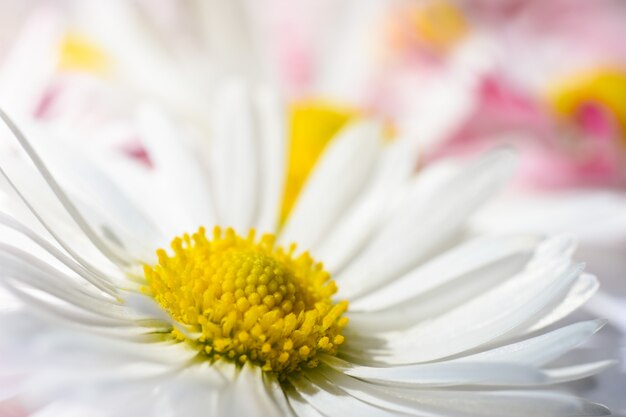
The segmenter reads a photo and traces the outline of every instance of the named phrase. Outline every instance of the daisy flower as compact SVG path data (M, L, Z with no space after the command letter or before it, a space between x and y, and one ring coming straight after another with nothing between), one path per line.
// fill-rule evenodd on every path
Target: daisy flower
M607 414L607 408L546 386L586 377L606 368L612 362L552 363L589 338L604 324L600 319L560 327L556 323L586 301L597 288L596 280L570 259L575 243L567 237L546 238L533 235L465 236L464 221L507 181L514 161L510 150L500 150L463 165L441 162L414 176L415 154L408 140L382 141L380 125L359 119L341 130L325 149L300 189L287 215L280 221L287 150L280 105L268 90L252 94L236 84L223 89L215 109L210 142L195 140L196 132L155 108L145 107L138 114L136 123L155 169L69 147L62 148L25 123L24 132L4 113L0 113L9 130L2 135L13 140L2 154L2 177L26 210L14 208L0 215L4 232L0 249L1 283L18 305L0 312L0 401L18 402L34 415L157 416L256 415L325 416L352 414L374 416L559 416Z

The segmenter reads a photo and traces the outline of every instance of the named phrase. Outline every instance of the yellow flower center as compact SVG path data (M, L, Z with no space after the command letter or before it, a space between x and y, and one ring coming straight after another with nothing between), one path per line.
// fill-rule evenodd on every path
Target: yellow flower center
M602 105L612 113L624 134L626 134L626 98L626 72L613 69L598 69L587 72L579 73L553 85L548 92L548 99L557 113L568 118L574 115L583 103L594 102Z
M455 47L467 37L471 29L462 9L448 0L430 0L425 2L409 2L405 5L390 9L390 13L383 19L384 47L384 54L393 53L409 53L415 48L417 40L419 46L424 46L438 53L446 53Z
M436 0L430 2L415 10L412 16L414 27L419 37L425 42L433 47L444 51L449 49L456 44L466 36L469 30L463 12L452 3L444 0Z
M107 57L104 51L81 35L74 33L68 33L62 40L60 46L60 56L58 65L60 69L66 70L96 73L101 73L105 71L108 63Z
M170 255L163 249L157 250L158 262L155 266L143 266L147 285L146 291L176 320L189 326L198 337L191 339L175 329L171 334L179 340L185 340L198 349L211 360L225 359L241 364L249 361L262 367L264 371L285 374L318 364L316 357L319 353L335 354L345 339L340 333L349 320L342 316L349 306L346 301L335 303L330 299L338 288L320 263L315 262L306 252L296 256L294 244L288 250L275 245L275 236L267 234L256 240L254 229L244 239L229 228L224 232L219 228L215 228L212 241L207 239L203 227L197 233L174 239L171 244L174 254Z

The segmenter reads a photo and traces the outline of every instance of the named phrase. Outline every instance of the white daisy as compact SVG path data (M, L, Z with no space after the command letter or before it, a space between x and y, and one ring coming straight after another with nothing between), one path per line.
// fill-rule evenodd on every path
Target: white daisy
M504 149L464 166L435 164L414 177L415 153L406 139L385 143L377 124L360 120L343 129L329 144L306 182L283 225L279 223L286 150L280 106L267 90L251 97L238 85L225 89L215 110L209 154L191 130L153 108L143 109L137 121L155 169L149 173L127 161L64 149L29 132L30 142L2 112L2 117L12 130L13 152L2 152L2 174L29 211L0 214L4 231L0 250L1 284L21 304L0 314L0 400L18 401L36 415L168 416L255 415L329 416L336 415L494 416L605 415L607 408L545 386L589 376L611 365L610 361L552 366L552 362L585 341L604 324L600 319L561 327L552 325L586 301L597 288L596 280L570 259L575 244L571 239L519 235L464 237L464 220L505 183L514 162L511 153Z

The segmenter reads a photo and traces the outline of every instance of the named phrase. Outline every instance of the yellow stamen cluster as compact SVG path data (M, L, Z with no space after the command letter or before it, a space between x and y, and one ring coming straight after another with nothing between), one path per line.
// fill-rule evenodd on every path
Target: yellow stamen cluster
M285 374L299 370L303 366L314 367L318 365L317 353L335 354L345 339L340 333L349 320L342 316L349 304L345 301L334 304L331 299L337 288L329 274L306 253L295 256L295 244L287 250L275 245L274 235L264 235L257 240L253 229L245 239L229 228L225 232L216 227L211 241L206 238L204 227L196 233L173 239L171 246L174 252L170 257L164 249L157 250L158 262L155 266L145 266L144 271L147 282L147 290L174 319L189 326L193 333L201 335L196 339L190 340L177 330L172 331L175 338L188 341L213 360L223 358L242 364L248 361L261 366L264 371Z

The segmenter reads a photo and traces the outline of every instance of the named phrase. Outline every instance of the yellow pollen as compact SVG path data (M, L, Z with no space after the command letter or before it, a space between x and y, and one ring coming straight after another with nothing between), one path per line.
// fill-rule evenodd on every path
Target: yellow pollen
M195 234L176 238L171 242L172 256L162 249L157 250L158 262L155 266L143 266L147 285L146 290L174 319L189 326L192 334L199 334L199 338L189 339L176 329L171 335L178 340L186 340L211 360L226 359L239 364L247 362L258 365L265 371L285 375L305 367L317 367L316 354L323 353L334 355L345 339L340 333L349 320L341 315L347 310L348 304L345 300L334 304L331 298L338 288L320 263L315 262L307 253L295 255L295 244L286 249L276 245L274 236L267 234L257 239L253 229L245 238L238 235L231 229L215 228L212 239L208 240L202 227Z

